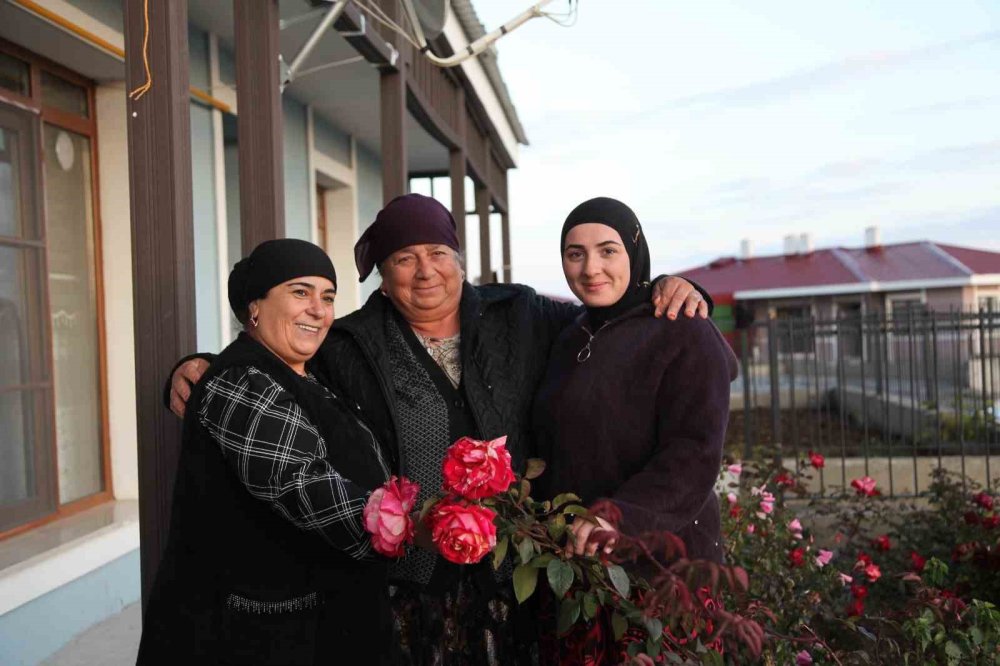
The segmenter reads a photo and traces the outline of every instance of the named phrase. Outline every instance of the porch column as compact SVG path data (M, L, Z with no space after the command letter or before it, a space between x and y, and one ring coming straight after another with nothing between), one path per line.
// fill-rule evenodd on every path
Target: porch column
M181 421L161 405L162 385L176 360L194 351L196 345L187 0L161 0L149 3L149 67L153 75L151 87L140 99L128 102L128 144L133 274L137 427L140 504L140 552L143 606L147 602L154 574L158 568L169 525L172 488L180 449ZM134 90L147 81L143 61L144 23L144 0L124 0L127 90Z
M450 151L449 173L451 188L451 211L456 223L460 245L464 253L466 249L466 215L465 182L467 171L465 148L464 144ZM459 86L456 90L456 122L455 133L461 142L465 141L465 131L466 117L464 89Z
M234 0L234 24L238 115L237 119L238 139L241 232L243 255L249 254L261 241L285 237L283 162L283 120L279 71L279 12L277 0Z
M486 284L493 281L491 268L490 245L490 207L491 199L489 189L484 186L476 186L476 208L479 219L480 257L480 284Z
M408 178L406 132L405 124L407 111L406 104L406 84L404 71L384 70L380 73L381 109L381 147L383 194L383 204L387 203L393 198L408 192Z
M512 283L510 232L509 213L505 211L502 214L502 235L503 265L502 270L504 283Z

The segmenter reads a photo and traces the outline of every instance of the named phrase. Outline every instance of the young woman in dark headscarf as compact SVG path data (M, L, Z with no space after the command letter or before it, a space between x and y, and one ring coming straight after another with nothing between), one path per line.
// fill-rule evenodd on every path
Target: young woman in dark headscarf
M323 342L333 322L336 275L330 259L319 247L301 240L285 239L264 242L234 267L229 279L229 304L246 329L217 357L189 398L174 494L170 531L144 617L138 664L271 664L284 666L343 663L383 663L391 630L386 591L386 559L374 553L361 516L368 497L390 474L380 445L349 403L321 385L305 367Z
M590 503L607 498L622 511L621 531L630 535L652 530L670 531L684 539L690 557L721 561L719 510L713 488L720 469L724 436L729 412L729 389L739 369L733 352L711 320L684 317L664 323L648 317L650 256L643 227L629 206L611 198L596 198L583 203L571 212L562 228L561 250L564 273L571 290L584 304L585 312L557 338L534 408L534 424L542 456L549 463L545 485L553 492L573 491ZM578 527L574 549L582 550L587 540Z
M711 320L682 318L664 323L648 316L650 259L644 229L630 207L614 199L597 198L583 203L571 212L562 229L560 248L564 273L570 288L587 309L557 337L534 407L534 426L541 456L549 465L541 480L548 494L570 491L579 494L588 505L607 499L621 511L620 532L631 535L667 530L684 540L688 557L721 561L720 510L714 487L720 468L729 407L730 384L739 369L732 351ZM595 526L579 521L569 542L570 551L593 553L597 545L587 541Z

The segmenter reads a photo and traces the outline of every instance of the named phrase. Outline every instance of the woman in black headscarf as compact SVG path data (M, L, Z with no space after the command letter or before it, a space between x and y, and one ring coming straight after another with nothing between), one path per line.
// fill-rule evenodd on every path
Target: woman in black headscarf
M541 457L548 461L541 497L571 490L592 506L617 507L619 532L635 536L652 531L671 532L683 539L688 557L722 561L719 503L713 489L720 467L729 407L730 382L737 376L737 363L732 351L711 320L683 317L663 323L649 317L650 257L643 227L629 206L610 198L598 198L582 203L569 214L561 233L562 266L570 288L586 309L556 340L534 406L533 422ZM602 648L596 646L590 630L560 641L546 641L548 658L566 664L597 656ZM588 539L595 530L611 527L598 512L600 527L581 521L574 526L567 546L570 552L593 554L597 546Z
M630 207L614 199L596 198L579 205L568 217L561 232L562 263L567 282L587 310L557 338L534 409L534 422L542 456L549 461L546 485L552 492L575 491L589 504L609 499L621 512L620 532L637 535L649 531L670 531L684 540L689 557L721 561L719 506L713 488L720 469L723 442L729 411L729 386L738 371L735 356L711 320L681 318L662 325L648 317L650 259L644 229ZM578 552L586 549L591 525L577 528L572 548Z
M188 402L168 540L145 613L138 664L282 664L380 663L391 634L384 558L374 554L361 517L370 492L384 483L389 474L380 444L342 398L320 385L306 367L333 325L336 276L330 259L319 247L301 240L284 239L264 242L234 267L229 279L229 301L245 331L219 355L195 387Z

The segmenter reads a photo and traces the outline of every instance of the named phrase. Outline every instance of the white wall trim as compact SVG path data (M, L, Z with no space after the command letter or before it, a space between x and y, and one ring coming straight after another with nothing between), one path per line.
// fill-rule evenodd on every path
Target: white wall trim
M355 170L329 157L323 153L318 151L313 151L311 162L311 167L313 186L314 191L316 182L315 173L318 172L347 186L354 188L356 185L356 174Z
M138 548L139 544L139 521L133 518L116 522L80 538L52 549L0 571L0 616L79 578Z
M222 111L213 108L212 113L213 149L213 174L215 197L215 220L218 266L217 286L220 296L219 302L220 316L220 343L223 348L231 342L230 310L227 296L228 292L228 276L231 269L228 254L228 226L226 192L224 132Z
M742 290L734 292L734 298L738 300L751 300L810 296L899 291L1000 284L1000 273L996 274L979 274L965 277L888 281L882 282L876 281L827 285L810 285L798 287L751 290Z
M218 100L229 106L234 116L237 112L237 98L236 91L229 85L222 81L221 74L221 68L219 54L219 45L218 36L214 33L209 33L209 65L210 85L211 95Z

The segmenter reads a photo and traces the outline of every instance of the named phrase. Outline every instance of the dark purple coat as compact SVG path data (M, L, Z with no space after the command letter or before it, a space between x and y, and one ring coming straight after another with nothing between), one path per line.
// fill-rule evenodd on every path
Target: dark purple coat
M689 557L722 561L719 503L713 487L719 475L729 408L730 383L738 375L738 365L732 350L711 321L681 316L675 321L650 317L651 306L645 304L608 323L591 341L591 357L582 363L576 359L589 337L582 327L585 315L562 332L553 347L546 376L535 400L534 423L539 455L549 464L541 480L539 498L572 491L589 504L604 498L611 499L623 512L622 531L630 535L659 529L677 534L686 544Z

